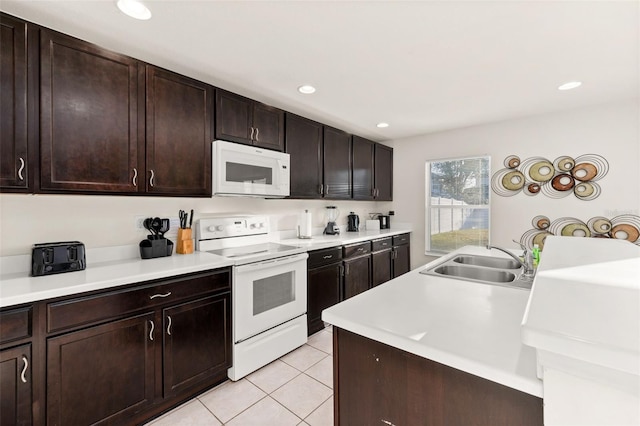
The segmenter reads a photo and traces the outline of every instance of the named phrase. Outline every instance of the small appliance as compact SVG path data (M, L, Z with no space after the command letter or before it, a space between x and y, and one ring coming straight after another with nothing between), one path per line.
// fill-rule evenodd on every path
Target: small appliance
M290 195L290 155L286 153L250 146L218 140L214 140L212 144L212 195L239 196L265 198L283 198Z
M378 217L380 224L380 229L389 229L390 227L390 216L388 215L379 215Z
M359 216L354 213L355 212L350 212L350 213L347 218L348 220L348 224L347 231L350 232L358 232L359 230Z
M325 228L323 233L329 235L336 235L340 233L339 227L337 226L336 221L339 216L339 209L335 206L327 206L326 209L327 218L328 222Z
M86 268L85 248L84 244L78 241L70 241L66 242L60 242L35 244L32 249L32 276L40 276L59 273L83 270Z

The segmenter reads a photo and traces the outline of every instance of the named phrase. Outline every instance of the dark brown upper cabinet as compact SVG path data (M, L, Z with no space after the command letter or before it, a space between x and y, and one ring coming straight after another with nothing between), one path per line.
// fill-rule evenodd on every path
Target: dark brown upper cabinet
M32 189L30 168L32 159L29 155L27 125L27 82L28 78L27 55L27 23L3 14L0 18L0 147L0 189L4 192L27 192Z
M352 177L353 199L362 200L371 200L375 198L374 177L374 149L375 143L366 139L354 135L352 138Z
M258 146L279 151L284 151L284 111L258 102L233 93L218 89L216 93L216 114L215 137L217 139Z
M48 30L41 29L41 101L40 105L41 135L41 179L40 186L42 191L101 192L136 193L142 178L140 155L139 117L138 112L139 62L129 57L105 50L80 40Z
M392 201L393 197L393 149L384 145L376 143L374 149L374 158L375 162L374 169L374 186L375 200L380 201Z
M147 64L146 69L146 175L144 179L147 193L160 195L211 196L211 150L213 119L213 87L204 83ZM139 182L143 179L140 175Z
M322 172L322 136L323 128L322 124L310 120L287 112L286 117L286 152L291 155L290 172L290 198L321 198Z
M323 160L324 177L322 191L324 197L331 199L350 199L352 195L351 186L351 148L350 150L351 135L343 131L324 125Z

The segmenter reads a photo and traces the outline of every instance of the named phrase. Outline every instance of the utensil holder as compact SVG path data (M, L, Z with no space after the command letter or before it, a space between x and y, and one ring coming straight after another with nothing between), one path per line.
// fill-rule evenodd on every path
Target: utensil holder
M193 253L194 249L194 245L192 237L192 228L179 228L178 231L178 235L177 248L176 250L178 254L189 254Z
M158 238L158 236L149 236L150 238L143 240L139 243L140 255L142 259L149 259L154 258L171 256L173 252L174 245L172 241L165 238Z

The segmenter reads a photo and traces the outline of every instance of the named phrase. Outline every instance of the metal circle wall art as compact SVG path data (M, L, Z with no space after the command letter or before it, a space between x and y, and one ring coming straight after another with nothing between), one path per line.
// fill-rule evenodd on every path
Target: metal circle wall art
M542 157L533 157L522 160L516 155L507 156L503 163L505 168L498 171L492 176L491 185L492 189L496 194L506 197L513 196L521 192L529 196L534 196L541 193L551 198L563 198L571 194L584 201L589 201L599 197L602 188L595 181L602 179L608 173L609 165L604 157L594 154L587 154L576 158L564 155L559 157L552 161Z
M541 215L535 216L532 220L533 229L527 231L520 237L520 243L531 249L536 244L542 249L547 236L552 235L560 236L577 237L607 238L624 240L640 246L640 216L629 214L623 214L610 219L600 216L593 217L586 222L584 222L579 219L571 217L564 217L551 221L545 216Z

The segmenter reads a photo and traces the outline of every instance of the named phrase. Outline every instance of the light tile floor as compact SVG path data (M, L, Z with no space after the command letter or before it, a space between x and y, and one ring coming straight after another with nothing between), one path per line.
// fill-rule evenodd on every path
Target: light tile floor
M333 426L333 375L332 352L332 328L328 327L310 337L306 344L240 380L236 382L228 381L204 393L151 422L148 426L234 425L243 426L275 425L284 426Z

